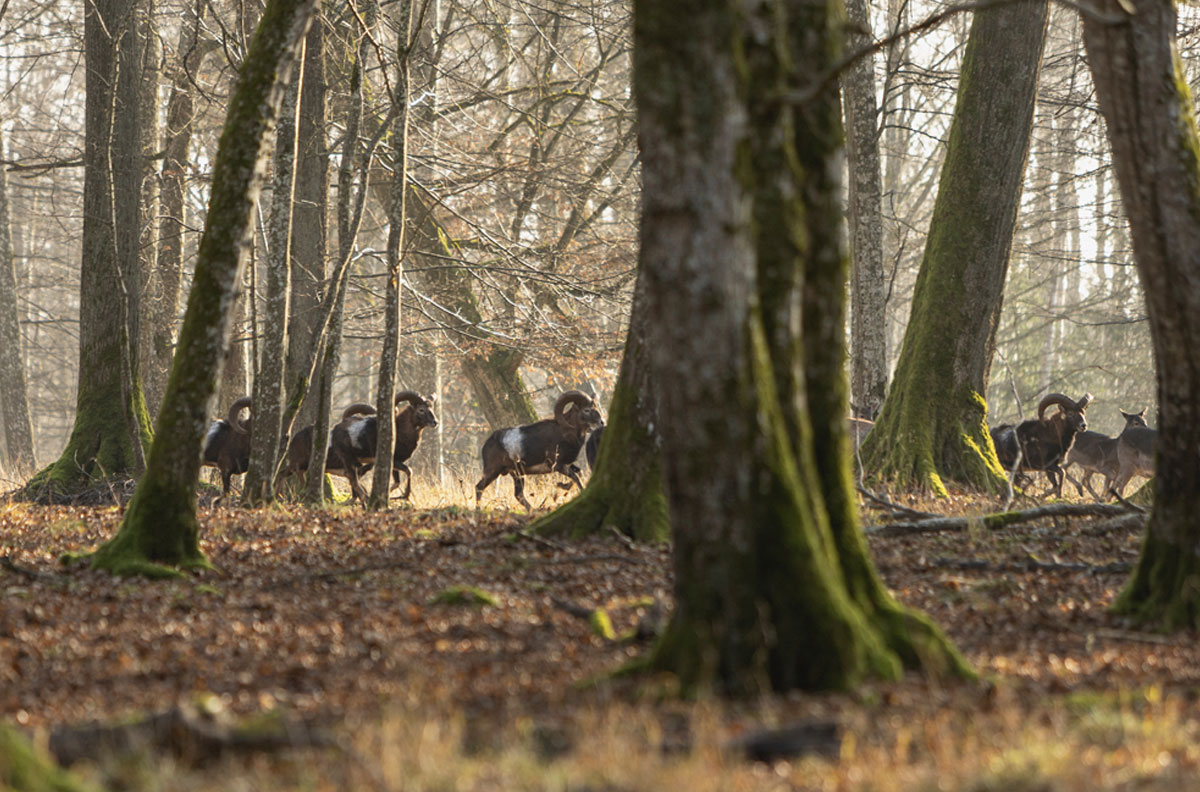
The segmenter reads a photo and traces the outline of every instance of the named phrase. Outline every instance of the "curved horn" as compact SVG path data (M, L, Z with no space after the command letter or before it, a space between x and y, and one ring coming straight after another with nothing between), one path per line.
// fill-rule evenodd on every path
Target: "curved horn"
M416 392L411 390L398 392L395 396L395 406L398 407L401 402L408 402L414 409L425 404L424 398Z
M1073 411L1080 409L1076 402L1065 395L1061 393L1050 393L1043 398L1039 404L1038 409L1038 418L1043 419L1045 410L1052 405L1058 404L1064 411L1070 410Z
M251 408L252 402L252 398L247 395L236 400L230 407L227 420L233 429L239 433L244 434L249 433L245 425L240 419L240 412L244 409Z
M354 403L345 408L341 416L342 420L346 420L356 415L372 415L376 413L374 405L366 403Z
M578 390L571 390L563 393L558 399L555 404L554 411L554 417L557 422L561 423L565 423L566 419L565 413L568 406L573 403L577 405L579 409L593 405L593 401L590 397Z

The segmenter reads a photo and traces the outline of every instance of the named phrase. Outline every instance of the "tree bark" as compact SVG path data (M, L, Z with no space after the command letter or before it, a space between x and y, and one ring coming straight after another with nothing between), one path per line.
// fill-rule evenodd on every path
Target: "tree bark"
M1171 629L1200 627L1200 529L1195 518L1200 506L1200 471L1195 452L1200 446L1200 373L1194 361L1200 338L1200 292L1191 287L1200 275L1200 144L1190 92L1175 43L1176 15L1174 4L1160 0L1135 0L1132 15L1127 4L1106 0L1096 7L1103 16L1123 18L1121 24L1104 24L1090 17L1084 17L1084 39L1101 109L1106 121L1120 191L1131 233L1134 256L1145 294L1156 363L1159 416L1153 505L1142 552L1132 578L1117 599L1115 609L1145 623Z
M267 134L279 113L283 83L295 59L312 16L315 0L268 0L234 90L214 165L212 194L179 344L146 472L129 504L118 534L100 548L93 558L93 566L121 574L172 575L167 566L199 566L207 563L199 548L195 485L200 465L200 450L230 331L229 302L248 256L252 212L260 190L267 157Z
M327 284L327 221L329 156L325 133L327 123L324 60L324 24L314 24L308 33L299 92L299 112L296 119L295 162L292 215L290 230L291 286L287 354L287 397L290 404L303 399L296 421L302 425L314 422L318 400L296 392L298 379L308 370L314 354L319 356L323 341L320 337L323 301L332 291ZM308 390L313 383L304 379L303 387Z
M147 410L152 419L156 416L165 384L165 370L155 366L152 338L163 333L160 323L172 329L176 319L162 310L162 275L158 270L157 250L161 192L156 160L162 149L158 98L161 80L162 49L156 24L154 2L144 0L136 6L132 35L128 39L134 46L128 53L130 62L119 68L135 67L136 80L129 88L131 102L137 112L119 114L115 129L118 139L128 135L135 143L130 148L126 166L119 166L115 184L118 202L129 205L119 213L118 228L127 220L131 223L127 243L131 248L122 255L137 276L136 302L130 305L137 310L130 328L135 335L136 370L143 390Z
M925 253L914 294L912 311L889 395L877 422L860 451L870 477L902 487L918 487L945 496L947 480L990 492L1001 492L1005 482L988 433L985 395L1029 144L1047 16L1045 0L1024 0L976 11L965 52L956 107Z
M364 32L349 40L337 39L349 63L350 87L338 176L338 199L336 205L339 261L348 261L353 253L356 234L353 219L356 165L361 151L360 139L364 109L364 99L362 85L364 66L367 57L368 37ZM323 347L311 454L303 498L311 505L324 502L328 490L325 463L328 453L328 434L330 429L334 379L341 360L344 308L349 279L343 278L327 299L335 300ZM373 29L377 13L377 3L367 2L358 9L364 25ZM364 169L360 189L367 190L367 175Z
M26 374L19 320L21 313L18 307L16 273L12 234L7 170L0 166L0 405L3 411L3 433L5 441L5 459L10 471L24 476L36 468L33 428L29 407ZM0 137L0 153L5 149Z
M387 278L385 302L385 326L376 396L377 424L376 458L369 504L373 510L387 508L391 486L395 438L395 399L400 337L401 303L400 295L406 232L406 195L408 187L408 152L410 85L410 54L412 49L415 0L403 0L398 7L395 22L398 33L396 88L392 100L396 110L393 122L393 171L387 244Z
M186 183L195 114L195 100L192 82L206 55L216 47L215 41L200 38L200 30L208 7L204 4L196 4L194 18L180 30L177 57L165 119L165 136L160 177L160 213L155 277L150 281L149 332L143 334L143 367L147 391L147 401L157 414L166 386L175 346L183 267L184 236L187 225Z
M765 2L747 6L723 0L685 0L635 8L635 86L640 114L643 167L642 275L646 278L650 369L659 387L667 500L675 533L675 612L651 664L677 674L685 691L708 686L732 694L757 694L765 690L850 688L869 675L894 679L910 656L931 672L966 672L962 660L932 627L894 647L887 627L859 604L853 581L848 585L834 532L849 531L861 542L852 508L845 415L844 343L820 350L842 331L845 260L837 243L840 219L833 162L840 143L836 91L826 88L792 106L777 97L804 95L807 83L836 62L835 6ZM689 19L689 37L678 36L679 18Z
M274 474L279 458L279 440L283 432L284 394L292 381L287 366L293 336L286 331L290 325L292 290L291 286L292 266L290 241L293 219L299 101L304 72L300 70L297 81L287 87L284 93L276 135L273 167L271 211L268 223L268 244L266 254L266 291L258 366L255 374L252 412L254 420L251 429L251 453L243 487L243 501L250 506L268 503L275 497ZM308 390L305 380L302 391Z
M848 169L850 180L848 194L850 232L852 321L851 328L851 402L856 415L873 420L881 409L887 388L888 368L886 336L885 296L886 282L883 266L883 230L878 118L874 58L868 55L856 61L842 77L842 101L846 130ZM852 52L869 45L871 24L866 0L847 0L846 9L851 31L848 35L848 49Z
M34 476L26 486L26 494L38 500L66 500L89 488L97 478L123 478L140 470L143 449L151 440L151 428L136 370L135 320L138 283L136 245L138 221L136 212L118 234L117 209L129 214L116 192L113 166L123 160L138 163L129 170L139 175L143 164L138 136L116 138L116 120L138 117L136 109L120 104L138 93L125 88L127 81L137 81L137 69L117 67L118 38L133 25L134 0L98 0L86 3L85 22L86 85L84 174L84 208L80 283L79 360L75 421L69 440L58 460ZM121 152L121 145L135 148L136 158ZM131 198L136 203L142 192L139 180Z

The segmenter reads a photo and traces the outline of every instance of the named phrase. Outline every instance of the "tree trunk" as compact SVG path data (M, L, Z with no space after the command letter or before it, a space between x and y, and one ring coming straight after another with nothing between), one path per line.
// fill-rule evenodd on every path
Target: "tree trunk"
M119 202L130 204L122 213L132 222L129 238L131 249L123 255L137 274L137 315L130 331L136 332L136 369L145 394L146 407L152 419L156 417L165 387L166 369L157 367L153 346L153 337L172 332L176 317L163 312L163 277L157 267L158 230L160 219L160 187L156 158L162 151L158 96L161 82L162 46L154 18L154 2L146 0L138 4L132 40L137 44L131 53L137 60L129 65L136 68L137 82L130 87L131 97L137 109L136 113L119 114L115 132L119 138L127 134L137 143L130 149L128 183L123 185L123 176L118 176L115 183ZM124 222L118 217L118 229Z
M124 237L118 238L117 210L128 213L116 192L113 168L116 163L131 158L119 148L128 145L138 150L131 171L141 174L140 137L115 137L117 119L137 117L136 109L117 104L138 92L124 89L125 82L137 80L136 68L117 68L117 36L131 27L135 3L130 0L99 0L87 3L85 17L86 85L84 175L84 207L80 285L79 366L75 420L71 435L59 459L37 474L26 486L27 495L40 500L68 499L88 488L96 478L123 478L139 470L143 448L151 439L150 421L136 374L135 331L137 277L136 264L137 216L120 230ZM136 202L141 195L140 180L131 199Z
M143 424L148 418L141 377L141 340L146 282L154 261L155 219L157 215L157 178L151 158L158 150L158 34L153 28L152 0L135 0L116 17L117 26L109 30L116 38L116 66L115 95L111 126L110 155L113 217L117 263L125 296L123 307L125 340L122 357L122 388L124 393L126 429L130 436L136 475L144 469Z
M817 350L841 330L845 262L838 245L839 217L832 161L840 142L836 92L827 88L792 105L764 98L806 94L794 79L822 74L837 57L832 7L768 2L748 8L721 0L686 0L635 9L635 86L640 114L644 181L641 261L648 306L647 350L659 393L666 489L674 535L676 611L651 664L677 673L685 691L707 685L735 695L794 688L849 688L867 676L897 677L905 656L888 644L888 631L859 604L844 575L834 531L855 531L845 431L846 386L841 366L844 344ZM919 656L929 671L965 670L957 655L932 628ZM685 42L678 35L678 18L690 20Z
M28 399L28 394L19 318L21 314L18 307L16 274L9 203L10 194L6 169L0 166L0 405L3 411L3 433L5 441L5 458L11 474L26 475L36 467L33 431ZM3 139L0 137L0 152L4 151Z
M254 380L251 437L251 453L243 487L243 501L249 505L264 504L274 499L274 474L279 458L279 441L283 433L284 394L294 381L286 366L294 337L286 332L290 324L292 291L291 286L292 268L290 240L293 219L299 96L305 75L301 68L296 82L288 86L284 92L275 143L271 209L268 225L268 244L266 254L266 294L263 312L260 357Z
M857 415L871 419L877 416L886 394L888 371L885 306L886 281L883 266L883 237L879 137L874 58L868 55L856 61L842 77L842 99L846 130L848 169L850 180L848 195L850 231L852 310L851 341L851 402ZM852 52L871 44L871 25L866 0L847 0L846 7L849 23L867 33L849 32L848 49Z
M1176 14L1174 4L1153 0L1134 0L1135 13L1128 14L1129 5L1107 0L1097 7L1105 17L1125 17L1121 25L1105 24L1085 16L1084 37L1101 110L1105 118L1120 190L1132 237L1133 252L1145 295L1156 361L1159 416L1153 506L1141 555L1131 579L1115 603L1115 609L1146 623L1171 629L1200 627L1200 529L1195 518L1200 508L1200 468L1195 457L1200 444L1200 372L1193 362L1200 340L1200 292L1190 287L1200 276L1200 146L1191 98L1175 44Z
M324 25L318 24L310 28L305 48L302 78L299 91L299 113L296 120L295 162L292 215L290 230L291 286L287 354L287 397L290 404L304 398L296 420L301 426L315 421L317 400L296 392L298 378L309 369L313 355L320 356L320 328L324 296L333 292L327 287L327 214L329 158L325 136L326 121L326 95L324 65ZM313 384L305 379L302 386L307 390Z
M356 232L353 221L355 173L361 146L360 138L364 108L362 84L364 64L367 57L368 36L359 34L352 42L337 38L350 69L350 88L338 175L338 198L336 206L339 261L348 261L353 254ZM324 502L328 488L325 466L328 453L328 434L330 429L334 379L340 363L343 329L344 308L348 282L344 277L330 297L335 301L322 352L322 361L311 453L304 491L304 501L316 505ZM377 11L377 3L367 2L360 7L360 14L367 28L374 28ZM366 173L364 169L361 190L367 190Z
M519 350L507 347L493 346L488 354L464 357L461 363L462 371L470 384L479 408L488 423L490 430L532 423L539 418L519 370L524 356ZM460 286L465 290L470 288L466 282L460 282Z
M184 236L187 225L187 205L185 199L190 146L195 115L195 104L191 79L200 67L206 55L214 49L216 43L210 39L200 40L200 29L206 14L207 5L197 4L194 18L181 28L177 52L182 58L175 66L165 119L165 137L160 178L160 213L156 262L150 288L149 331L143 334L143 371L146 382L147 400L157 414L166 385L175 346L183 267Z
M916 486L945 496L947 480L998 493L1005 483L988 434L986 404L984 400L1027 155L1047 16L1045 0L1022 0L1011 4L976 10L965 54L956 107L924 258L914 292L912 311L889 396L875 426L860 451L871 477L902 487Z
M534 523L530 529L546 535L558 534L579 537L602 532L611 528L639 541L664 542L670 539L670 524L664 492L660 438L655 429L658 423L654 381L649 372L649 355L646 345L646 298L640 285L636 290L621 370L613 394L600 453L585 489L580 495Z
M270 0L264 10L231 99L214 166L212 194L179 344L146 473L129 505L118 534L97 551L92 565L121 574L171 574L164 565L195 566L207 564L199 548L195 482L200 468L200 451L230 331L229 302L248 256L252 212L260 190L266 163L267 133L276 120L282 97L282 85L297 55L313 13L315 0Z
M400 294L406 233L406 197L408 182L408 150L410 86L410 55L412 47L415 4L412 0L403 0L398 7L394 22L398 32L396 87L392 102L397 109L393 122L393 172L387 244L387 279L385 303L385 326L376 396L377 424L377 444L370 507L375 510L387 508L391 486L395 437L395 398L400 336L401 304Z

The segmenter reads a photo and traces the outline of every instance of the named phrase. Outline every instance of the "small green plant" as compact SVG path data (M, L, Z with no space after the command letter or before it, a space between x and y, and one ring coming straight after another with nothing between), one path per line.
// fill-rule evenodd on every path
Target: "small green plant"
M429 604L466 605L480 607L488 606L493 607L499 607L500 603L495 596L476 587L464 585L457 585L445 589L433 596Z
M589 620L589 624L593 633L602 638L609 641L615 640L615 634L611 619L607 611L603 608L596 608L591 613Z

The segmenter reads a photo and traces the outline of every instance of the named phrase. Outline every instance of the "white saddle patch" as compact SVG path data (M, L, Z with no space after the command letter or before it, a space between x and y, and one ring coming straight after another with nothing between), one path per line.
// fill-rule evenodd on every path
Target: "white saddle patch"
M511 428L502 432L499 439L502 446L514 463L520 463L524 455L522 439L522 433L516 428Z

